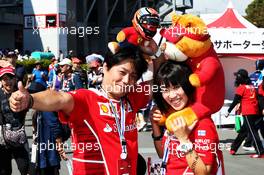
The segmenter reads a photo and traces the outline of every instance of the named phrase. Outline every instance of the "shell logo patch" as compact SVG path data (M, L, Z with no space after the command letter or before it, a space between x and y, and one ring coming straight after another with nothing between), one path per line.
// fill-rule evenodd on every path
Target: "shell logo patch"
M98 102L99 112L100 110L100 116L107 116L114 117L114 115L113 115L111 110L110 105L111 104L107 103Z
M108 113L109 111L108 107L104 104L101 104L100 107L100 111L101 109L104 113Z

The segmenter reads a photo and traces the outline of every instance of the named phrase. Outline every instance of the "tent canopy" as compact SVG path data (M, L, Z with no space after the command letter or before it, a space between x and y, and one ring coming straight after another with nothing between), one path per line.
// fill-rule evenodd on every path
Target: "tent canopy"
M231 1L229 1L227 8L224 12L219 18L212 22L207 25L208 28L258 28L252 24L248 21L242 16L238 13L236 9L235 10Z

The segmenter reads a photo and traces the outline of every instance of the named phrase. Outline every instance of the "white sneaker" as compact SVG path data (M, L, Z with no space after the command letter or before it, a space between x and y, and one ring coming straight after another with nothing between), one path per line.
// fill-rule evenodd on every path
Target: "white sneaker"
M243 146L242 148L246 151L255 151L255 148L253 147L249 147Z

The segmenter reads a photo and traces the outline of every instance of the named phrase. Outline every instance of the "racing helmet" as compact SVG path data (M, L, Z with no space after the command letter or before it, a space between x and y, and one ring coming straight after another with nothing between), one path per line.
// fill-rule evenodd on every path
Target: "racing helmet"
M147 7L143 7L136 11L136 12L132 21L133 25L143 38L149 40L154 37L157 31L157 27L158 29L160 25L160 19L157 11L152 8Z

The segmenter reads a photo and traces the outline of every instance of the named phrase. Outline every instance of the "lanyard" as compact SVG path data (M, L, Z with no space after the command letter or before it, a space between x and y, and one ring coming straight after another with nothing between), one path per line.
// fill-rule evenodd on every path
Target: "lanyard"
M169 151L170 137L171 137L168 132L166 131L168 134L168 135L165 142L163 156L161 168L161 175L165 175L166 173L166 166L168 159L169 155Z
M117 111L113 104L114 103L110 100L109 99L112 111L114 114L117 127L120 140L121 146L122 153L121 151L120 158L122 159L126 159L127 157L127 155L126 140L124 136L125 130L125 119L126 121L125 110L124 105L122 100L121 98L120 105L121 116L120 119L120 124L119 121L119 116Z

